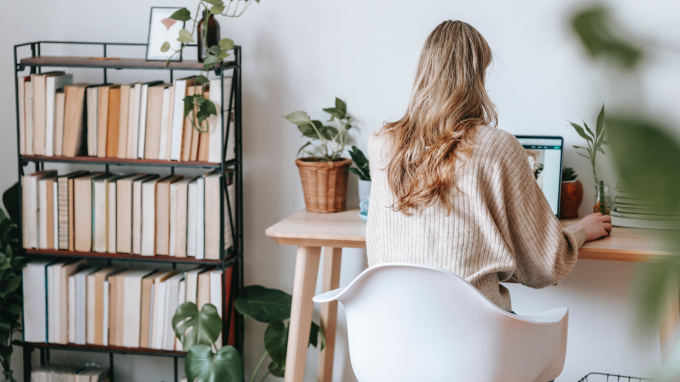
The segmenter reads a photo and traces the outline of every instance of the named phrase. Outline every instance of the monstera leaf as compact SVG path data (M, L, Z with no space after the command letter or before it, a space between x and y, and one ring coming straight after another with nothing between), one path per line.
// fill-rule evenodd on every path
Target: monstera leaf
M197 379L202 382L243 382L243 376L242 361L239 353L233 346L227 346L223 347L215 354L208 345L196 345L189 349L186 356L185 371L188 381L194 381Z
M269 323L276 320L284 321L290 317L291 306L292 302L292 296L280 290L267 288L257 285L244 287L238 294L234 304L238 312L244 315L252 318L260 322Z
M191 349L197 345L203 345L210 346L217 340L222 328L222 322L215 306L211 304L205 304L199 313L196 303L190 302L185 302L178 307L172 320L172 324L177 337L182 343L184 349Z

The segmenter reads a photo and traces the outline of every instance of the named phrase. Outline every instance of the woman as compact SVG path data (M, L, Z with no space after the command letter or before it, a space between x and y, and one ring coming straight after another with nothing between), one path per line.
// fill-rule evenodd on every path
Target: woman
M420 263L448 270L464 278L501 308L511 311L510 292L499 283L513 278L527 286L541 288L554 284L568 274L576 263L579 248L586 242L608 235L611 230L611 218L598 214L590 215L573 225L563 229L536 182L525 151L514 136L496 127L496 110L485 89L485 72L492 60L492 53L484 38L472 26L460 21L446 21L438 26L429 36L422 50L411 98L406 114L401 120L387 124L370 138L368 145L372 178L371 203L367 229L367 243L369 266L389 262Z

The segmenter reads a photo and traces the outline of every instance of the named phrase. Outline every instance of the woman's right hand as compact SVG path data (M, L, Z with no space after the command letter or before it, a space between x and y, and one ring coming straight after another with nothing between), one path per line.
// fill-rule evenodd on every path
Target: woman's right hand
M608 215L603 215L600 213L595 213L586 216L578 222L574 224L585 228L587 232L587 237L586 241L592 241L608 235L612 232L611 217Z

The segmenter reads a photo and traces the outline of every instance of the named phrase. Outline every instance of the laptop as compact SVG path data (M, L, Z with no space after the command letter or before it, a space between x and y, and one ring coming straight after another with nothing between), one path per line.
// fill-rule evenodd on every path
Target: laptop
M559 217L559 207L561 184L562 154L563 150L563 138L559 136L528 136L518 135L516 137L527 152L527 159L533 171L535 179L545 196L554 214Z

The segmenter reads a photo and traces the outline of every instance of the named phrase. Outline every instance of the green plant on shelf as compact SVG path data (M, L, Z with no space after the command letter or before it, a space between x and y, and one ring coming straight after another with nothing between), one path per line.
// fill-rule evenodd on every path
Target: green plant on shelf
M569 182L574 181L577 179L577 175L575 171L572 167L563 167L562 172L562 182Z
M349 151L351 157L354 165L355 166L350 168L347 170L359 176L360 180L371 181L370 172L369 162L363 152L355 146L352 146L352 150Z
M189 381L197 380L204 382L215 381L232 382L242 382L244 374L242 358L237 349L231 346L225 346L218 349L215 343L222 329L222 321L214 304L205 304L199 312L195 303L185 302L178 307L172 320L172 324L176 335L187 352L185 364L185 373ZM282 378L285 372L285 367L289 324L285 322L290 318L292 296L282 291L256 285L242 288L234 302L235 309L245 316L267 324L264 337L265 352L259 361L249 380L251 382L255 381L267 357L271 359L266 372L259 381L264 381L269 374ZM325 343L321 329L316 323L312 322L309 344L315 347L319 346L319 335L321 334L321 350Z
M592 168L595 185L598 189L598 195L601 197L598 204L601 214L607 214L606 209L604 186L603 182L598 179L596 167L596 161L598 151L603 155L606 155L601 146L609 143L604 139L605 131L604 127L605 113L604 104L602 107L596 122L595 131L592 131L584 121L583 124L585 129L579 125L572 122L569 122L572 126L581 137L586 140L587 147L574 145L573 147L579 150L583 150L587 153L577 152L577 154L589 160Z
M220 39L217 45L208 46L208 29L207 24L211 15L219 15L234 18L242 16L252 3L261 0L226 0L227 4L222 0L200 0L193 18L188 8L183 8L173 13L169 18L183 22L194 21L190 31L185 28L180 29L177 39L182 44L177 50L172 49L169 41L165 41L160 48L163 53L173 50L173 54L166 62L167 67L171 59L185 49L189 43L195 42L193 35L200 24L203 30L202 36L198 36L202 41L202 45L206 51L206 56L203 60L203 67L201 73L196 79L196 84L201 86L201 91L193 95L189 95L184 98L184 117L190 120L194 129L200 132L209 132L209 115L217 115L217 110L214 103L204 97L209 80L207 76L209 70L229 56L229 52L234 46L233 40L226 38ZM201 14L203 18L201 23Z
M311 120L311 118L305 111L295 111L283 117L296 125L304 137L311 138L298 151L298 156L302 153L306 154L306 158L316 161L323 162L328 162L340 160L345 148L347 142L349 130L352 128L351 117L347 112L346 103L340 99L336 97L335 102L335 107L325 108L322 110L330 115L328 122L333 122L334 126L324 125L320 120Z
M20 319L22 310L21 275L25 263L24 258L20 256L18 230L19 219L18 200L18 184L16 183L3 193L3 203L7 213L0 208L0 362L5 380L12 381L11 358L13 350L12 343L14 334L21 331L21 323Z

